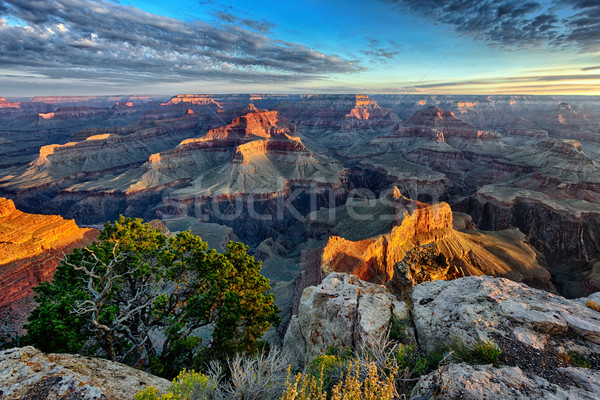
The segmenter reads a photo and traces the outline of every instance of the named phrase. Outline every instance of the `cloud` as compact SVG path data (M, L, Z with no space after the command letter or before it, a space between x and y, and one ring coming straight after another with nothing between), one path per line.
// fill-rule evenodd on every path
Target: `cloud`
M593 67L589 67L581 68L581 71L586 71L599 70L600 68L600 66L591 66Z
M389 43L394 47L389 47L381 46L380 41L374 38L366 38L369 44L367 48L361 51L365 55L372 57L371 61L376 62L386 62L401 53L394 49L398 47L392 42Z
M276 25L264 19L259 21L257 20L246 18L241 18L227 12L220 11L215 14L218 19L225 23L234 24L252 29L261 33L267 33Z
M443 82L414 85L415 88L429 89L434 88L440 88L460 86L479 85L515 84L520 83L549 82L555 82L588 81L586 80L596 81L600 81L600 74L593 74L589 75L585 74L566 74L561 75L548 75L522 76L495 78L476 80L461 81Z
M573 48L579 51L600 52L600 2L593 0L381 0L404 12L415 14L437 24L451 25L457 33L484 41L493 46L526 49L530 48L551 47L559 49Z
M264 34L272 26L266 21L256 21L223 15L222 22L231 17L236 24L210 24L203 21L188 22L149 13L133 7L116 4L103 0L96 1L80 0L0 0L0 10L5 18L0 18L0 65L7 69L22 69L54 79L70 79L76 76L83 80L118 79L124 82L164 82L191 79L197 80L204 79L251 83L296 82L320 78L329 73L350 73L360 70L355 62L335 55L318 52L299 44L275 40ZM23 21L24 25L10 23L11 19Z

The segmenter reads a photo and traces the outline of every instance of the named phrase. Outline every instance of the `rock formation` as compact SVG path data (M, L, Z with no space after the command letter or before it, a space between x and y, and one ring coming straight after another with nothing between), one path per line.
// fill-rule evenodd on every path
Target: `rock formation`
M132 399L137 392L151 386L164 393L169 386L169 381L118 363L100 359L67 354L45 354L32 347L25 347L0 351L0 398L4 400L39 399L94 400L113 400Z
M561 368L556 372L561 375L559 379L548 380L538 376L526 373L518 367L506 367L496 368L490 365L450 364L421 378L411 393L411 398L415 399L433 395L436 399L445 400L463 399L468 400L516 398L526 400L548 399L565 400L573 399L590 400L596 399L600 391L600 372L583 368Z
M284 340L284 349L300 366L308 365L314 357L324 353L331 346L354 348L364 341L379 340L387 331L393 314L400 319L409 318L409 310L405 303L397 300L384 286L367 283L349 274L332 273L327 276L320 285L306 288L303 293L297 315L293 316Z
M16 323L25 321L31 306L30 301L33 295L33 287L44 281L51 279L62 255L75 247L84 246L92 241L98 233L95 229L80 229L73 220L66 220L59 216L53 215L40 215L24 213L16 209L12 200L0 198L0 312L3 316L9 309Z
M409 200L401 195L393 199L388 195L376 200L349 200L345 205L332 210L325 209L311 215L313 229L327 229L330 235L318 256L302 266L306 269L322 269L323 273L338 272L351 273L364 280L377 283L387 283L398 294L404 292L408 287L426 280L453 279L467 275L492 275L505 277L551 291L556 291L550 280L550 274L536 251L526 243L525 236L513 229L497 232L482 232L467 226L461 231L453 230L453 214L448 204L442 203L431 205Z
M557 356L576 350L587 355L600 354L600 313L575 300L569 300L559 296L502 278L494 278L485 276L477 277L473 276L450 281L438 281L422 283L414 287L411 296L415 326L420 345L431 351L457 336L465 343L474 343L480 340L492 340L525 346L541 351L555 351Z

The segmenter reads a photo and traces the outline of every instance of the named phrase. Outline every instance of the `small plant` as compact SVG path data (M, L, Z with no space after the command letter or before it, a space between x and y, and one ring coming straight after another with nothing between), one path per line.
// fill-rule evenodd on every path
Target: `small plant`
M458 338L448 345L448 347L451 352L451 359L459 362L463 362L475 364L493 364L497 366L499 358L502 353L502 348L492 341L481 340L473 344L467 344Z
M214 394L218 391L219 382L215 378L198 373L192 370L190 371L183 370L172 382L166 394L161 395L157 389L151 386L142 391L138 392L133 400L207 400L217 398Z
M567 354L567 358L568 360L573 366L583 368L591 368L591 365L587 358L582 354L575 351L572 351Z
M389 332L389 339L392 340L397 341L401 343L405 343L407 339L406 328L410 325L411 321L410 318L401 319L397 317L394 313L393 306L392 308Z
M588 299L585 304L586 304L587 307L596 311L600 312L600 306L597 302L590 299Z
M335 386L332 391L331 400L346 400L357 399L384 400L393 399L397 395L395 385L395 377L398 371L397 367L388 373L386 377L382 380L377 367L374 363L370 363L365 366L361 366L360 359L353 362L351 361L345 374ZM366 367L366 377L361 380L361 367Z
M479 362L486 363L491 363L498 367L498 362L499 358L502 353L502 349L497 344L492 341L478 341L474 347L474 351L476 358Z
M316 378L321 379L321 385L326 391L330 391L341 375L346 363L345 359L337 355L331 355L326 354L316 357L311 361L309 369L309 374Z
M305 374L299 373L292 378L290 368L288 365L288 377L286 381L285 389L280 399L281 400L326 400L327 396L326 391L323 390L323 376L316 377L310 374Z

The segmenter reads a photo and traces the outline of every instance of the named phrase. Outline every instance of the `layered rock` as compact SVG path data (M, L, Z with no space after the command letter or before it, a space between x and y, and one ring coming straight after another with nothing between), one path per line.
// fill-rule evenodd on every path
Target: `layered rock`
M439 140L458 138L463 139L478 139L482 140L491 139L499 139L500 135L496 132L479 130L473 126L456 118L453 112L443 110L438 107L434 106L417 112L414 115L403 122L404 127L401 131L401 135L410 136L415 135L429 137Z
M600 351L600 313L587 307L580 302L572 300L502 278L478 277L472 276L451 281L438 281L422 283L414 287L411 295L415 326L420 345L431 351L455 337L466 343L473 343L483 340L504 340L508 343L515 343L542 351L554 350L563 355L573 350L582 351L587 355L596 354Z
M555 291L550 275L542 258L526 241L526 237L515 229L498 232L481 232L468 226L462 231L453 230L453 214L448 204L442 203L431 205L409 200L399 194L395 199L389 197L368 201L357 201L349 200L347 204L332 210L322 210L311 215L313 230L326 229L330 236L316 257L307 258L302 267L310 275L312 270L322 270L324 274L335 272L351 273L364 280L380 283L387 283L400 296L413 285L427 280L442 279L453 279L467 275L492 275L505 277L551 291Z
M111 400L132 399L137 392L151 386L164 393L170 385L169 381L118 363L100 359L67 354L45 354L30 346L11 349L0 352L0 379L2 383L0 390L0 397L4 400L39 399L90 400Z
M24 213L16 209L12 200L0 198L0 309L2 313L11 308L15 318L22 322L26 318L30 305L28 299L32 299L33 293L32 288L40 283L51 279L62 255L74 247L84 246L92 241L96 236L98 232L93 229L79 228L73 220L66 220L59 216L53 215L40 215Z
M16 102L10 102L5 99L6 98L0 97L0 107L1 109L10 108L16 109L20 108L20 103Z
M307 366L313 358L325 352L330 345L340 348L355 348L366 342L378 340L387 333L392 315L400 319L409 318L409 310L405 303L397 300L384 286L367 283L349 274L333 273L326 277L320 285L306 288L303 293L297 313L292 318L284 340L284 351L289 352L291 360L297 360L300 366Z
M482 399L499 400L510 398L529 400L547 399L566 400L572 399L591 400L596 399L600 393L600 375L599 371L582 368L561 368L557 371L561 376L557 379L548 380L538 376L524 372L521 368L508 366L497 368L490 365L475 366L462 363L460 364L450 364L421 378L411 393L411 398L418 399L434 395L436 399L451 400L455 399L476 400Z

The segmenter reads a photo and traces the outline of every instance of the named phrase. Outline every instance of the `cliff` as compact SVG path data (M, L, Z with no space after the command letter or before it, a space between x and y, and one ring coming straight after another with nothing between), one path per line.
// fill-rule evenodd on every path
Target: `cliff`
M421 282L440 279L447 280L469 275L489 275L505 277L551 291L556 291L542 257L527 242L527 238L514 228L496 232L486 232L475 229L463 214L455 224L452 210L448 204L442 203L431 205L410 200L397 193L395 197L384 197L377 200L351 202L333 210L321 211L311 215L313 229L327 230L329 237L320 252L306 252L302 265L304 280L308 284L318 283L316 270L321 270L324 275L333 272L351 273L364 280L377 283L386 283L398 294ZM299 291L304 285L300 282Z
M18 310L22 304L28 304L27 299L33 296L32 288L42 282L51 279L62 255L74 247L84 246L92 241L98 233L95 229L79 228L73 220L66 220L59 216L49 215L27 214L16 209L12 200L0 198L0 311L4 311L9 307L20 317L27 316L28 310Z

